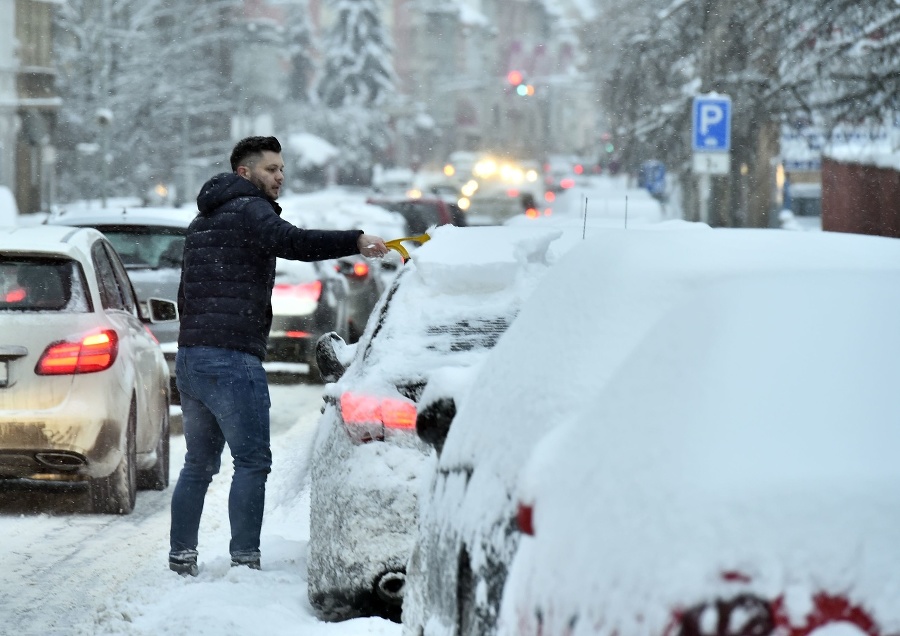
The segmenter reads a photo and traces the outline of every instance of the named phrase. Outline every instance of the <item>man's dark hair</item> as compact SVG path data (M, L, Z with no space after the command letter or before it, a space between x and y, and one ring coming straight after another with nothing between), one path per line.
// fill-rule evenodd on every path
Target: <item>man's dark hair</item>
M238 142L231 153L230 160L232 171L236 171L238 166L252 163L261 156L262 152L267 151L278 153L282 153L282 148L277 138L271 136L267 137L263 136L255 136L245 138Z

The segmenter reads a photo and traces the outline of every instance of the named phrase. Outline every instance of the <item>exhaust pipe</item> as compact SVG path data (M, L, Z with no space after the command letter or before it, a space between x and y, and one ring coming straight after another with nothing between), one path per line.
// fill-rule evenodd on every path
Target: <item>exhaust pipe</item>
M405 583L405 573L401 571L388 571L379 576L376 581L375 587L377 595L383 602L395 605L401 605L403 597L403 591Z
M84 457L76 453L61 451L49 451L47 452L39 452L35 454L35 459L40 463L49 468L60 471L73 471L85 465L86 461Z

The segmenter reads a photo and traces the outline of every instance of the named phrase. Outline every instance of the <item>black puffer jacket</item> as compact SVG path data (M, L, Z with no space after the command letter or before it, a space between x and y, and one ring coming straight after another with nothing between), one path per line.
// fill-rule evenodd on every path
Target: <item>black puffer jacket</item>
M271 297L274 282L276 257L307 261L335 258L359 253L357 240L362 230L330 231L301 229L280 218L281 208L247 179L231 173L223 173L214 177L203 186L197 200L199 213L190 225L185 245L181 283L178 296L180 319L179 347L209 346L243 351L264 359L272 320Z

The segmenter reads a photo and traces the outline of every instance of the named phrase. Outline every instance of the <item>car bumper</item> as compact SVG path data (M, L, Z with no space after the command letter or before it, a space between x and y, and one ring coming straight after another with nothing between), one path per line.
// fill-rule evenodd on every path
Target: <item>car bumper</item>
M124 405L119 409L85 399L68 401L58 408L36 411L0 411L0 478L23 478L69 480L79 480L107 476L119 465L122 455L122 440L127 422L128 405Z
M340 423L331 421L328 439L317 447L311 467L311 518L308 578L310 598L320 606L326 599L354 599L358 602L372 594L375 581L388 571L404 572L411 552L417 528L419 480L434 466L426 448L413 445L404 447L384 442L353 444Z

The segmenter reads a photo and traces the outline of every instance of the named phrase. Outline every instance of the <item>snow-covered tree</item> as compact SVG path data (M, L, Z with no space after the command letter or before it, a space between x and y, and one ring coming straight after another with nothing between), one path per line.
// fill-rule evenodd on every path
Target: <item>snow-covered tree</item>
M240 31L235 25L241 0L71 0L61 4L56 21L58 64L62 70L58 86L63 102L60 112L58 136L60 198L98 197L101 192L143 196L153 183L181 184L185 163L200 157L226 154L230 138L230 114L234 109L236 90L228 81L232 51L241 44ZM113 116L105 129L96 115L101 110ZM182 193L182 198L193 198L193 193ZM108 139L108 156L102 149ZM100 181L108 173L107 185Z
M371 168L380 158L389 143L386 108L394 101L396 80L391 59L391 42L381 19L380 6L377 0L332 0L332 8L336 16L335 23L326 36L324 44L324 63L317 91L321 103L327 110L320 119L321 133L342 150L341 164L342 181L366 182Z
M285 36L285 48L291 67L288 92L293 101L305 103L310 101L310 93L317 66L315 60L316 46L309 18L308 0L294 4L286 13Z
M357 105L369 107L383 104L393 96L396 84L391 58L391 42L381 20L379 1L375 0L332 0L331 5L338 18L325 38L325 61L322 75L318 85L318 93L323 103L330 108Z
M763 0L751 4L734 0L643 0L624 6L609 5L605 13L605 39L597 38L595 51L604 106L630 152L631 167L643 159L658 158L687 178L690 172L690 106L693 95L714 91L731 96L733 105L732 172L729 178L718 182L714 195L717 211L710 222L723 225L764 223L767 201L742 201L738 191L742 168L749 171L753 196L769 192L765 175L755 175L753 167L767 168L767 149L777 142L778 123L800 115L832 122L857 122L867 117L883 117L900 110L900 6L893 0L812 0L800 3L789 0ZM732 216L743 204L747 209ZM694 189L685 188L689 198Z

